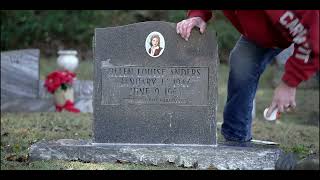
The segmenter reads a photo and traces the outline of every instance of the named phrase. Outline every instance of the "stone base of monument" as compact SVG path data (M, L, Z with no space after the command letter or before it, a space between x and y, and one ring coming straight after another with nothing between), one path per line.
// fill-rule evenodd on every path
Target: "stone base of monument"
M275 164L282 152L278 147L270 145L246 144L220 144L215 146L205 145L180 145L158 144L121 144L95 143L85 140L61 139L61 140L45 142L46 141L41 141L31 146L29 156L31 161L44 160L62 160L99 163L100 162L123 162L150 165L161 165L170 164L181 167L201 169L209 169L226 170L230 169L237 170L271 170L275 168Z

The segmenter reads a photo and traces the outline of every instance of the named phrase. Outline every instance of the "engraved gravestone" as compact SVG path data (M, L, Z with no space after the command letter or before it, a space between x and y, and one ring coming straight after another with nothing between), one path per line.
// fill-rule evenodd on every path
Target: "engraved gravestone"
M40 51L37 49L27 49L25 50L18 50L3 52L1 52L1 104L12 100L18 98L38 98L38 91L39 69L39 59Z
M31 146L29 156L31 161L57 159L61 160L89 162L128 162L149 165L162 165L170 163L178 166L202 169L274 169L275 164L281 152L277 147L264 144L249 143L217 143L216 136L217 82L218 50L214 34L208 31L202 35L194 29L188 43L175 32L175 24L166 22L151 21L124 26L96 29L93 43L94 53L93 112L94 117L93 128L94 138L87 140L63 139L48 141L39 141Z
M126 143L149 144L193 144L216 145L216 122L218 54L215 36L211 33L202 34L198 31L192 31L191 39L187 42L176 33L175 24L166 22L143 22L130 25L118 27L99 28L95 29L94 45L94 95L93 99L94 111L94 142L99 143Z
M39 65L40 49L24 49L22 50L13 50L9 51L1 52L1 112L40 112L53 111L53 102L49 100L40 99L39 94L40 87L39 86Z

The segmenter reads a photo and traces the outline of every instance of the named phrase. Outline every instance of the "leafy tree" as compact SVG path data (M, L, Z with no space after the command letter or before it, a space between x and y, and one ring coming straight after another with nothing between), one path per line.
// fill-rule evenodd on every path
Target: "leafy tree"
M186 17L186 10L0 10L1 22L1 50L6 50L24 48L31 48L35 47L41 50L42 55L49 56L56 55L57 49L70 48L74 48L79 49L81 53L87 52L91 52L91 43L95 27L101 27L116 26L145 21L168 21L177 23ZM216 30L218 37L218 42L220 50L220 57L222 61L226 58L228 53L235 43L239 36L239 34L226 19L223 15L221 11L215 11L215 19L209 23L208 31Z

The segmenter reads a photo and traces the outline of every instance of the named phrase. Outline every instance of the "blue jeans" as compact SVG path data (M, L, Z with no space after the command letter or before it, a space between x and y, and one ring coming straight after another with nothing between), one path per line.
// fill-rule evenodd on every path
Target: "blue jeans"
M253 42L250 41L241 36L230 54L229 61L230 72L229 72L227 101L223 112L224 121L222 125L221 132L226 140L243 142L250 141L252 138L251 131L253 102L257 89L260 76L264 71L266 67L273 59L276 55L280 53L282 49L264 48L259 46Z

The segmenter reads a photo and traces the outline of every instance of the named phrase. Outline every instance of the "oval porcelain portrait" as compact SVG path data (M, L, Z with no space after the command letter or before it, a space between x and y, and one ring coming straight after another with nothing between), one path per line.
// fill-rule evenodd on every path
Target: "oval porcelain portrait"
M152 57L159 57L163 52L165 48L165 42L164 38L161 33L157 32L154 31L149 34L146 39L145 45L147 53Z

